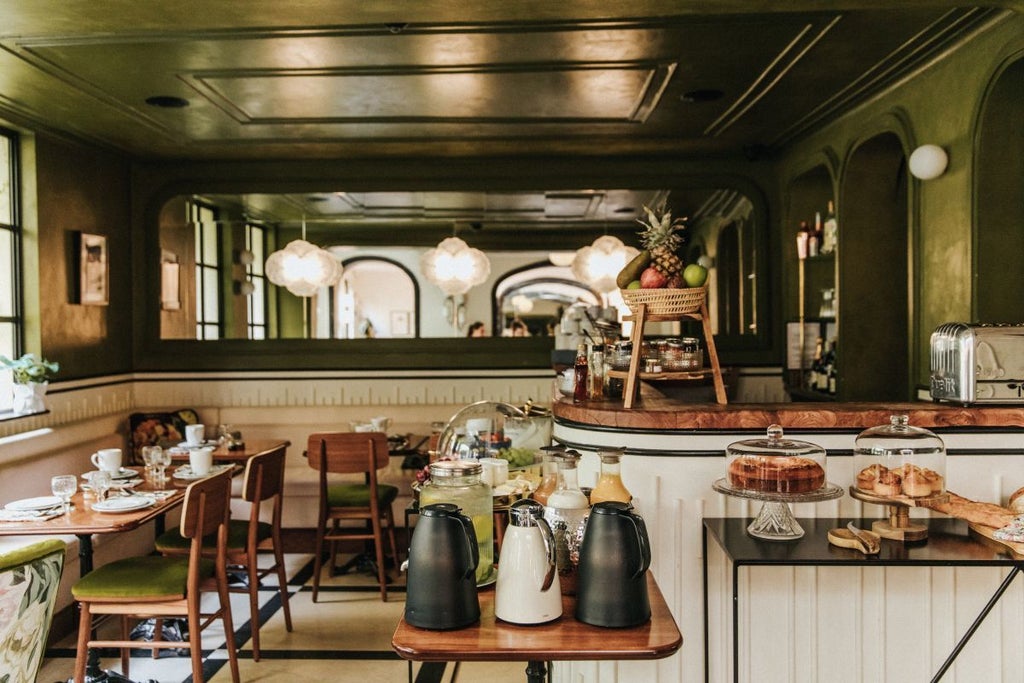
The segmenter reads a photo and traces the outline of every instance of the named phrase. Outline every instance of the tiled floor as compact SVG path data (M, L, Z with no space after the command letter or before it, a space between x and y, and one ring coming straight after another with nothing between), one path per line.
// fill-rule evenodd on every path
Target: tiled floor
M287 633L274 581L268 576L262 595L261 662L252 662L248 603L245 594L232 594L232 613L240 650L240 680L247 682L307 681L369 683L401 683L409 680L409 665L391 650L391 636L404 608L404 576L392 571L397 590L389 592L389 602L381 603L375 577L359 572L322 579L319 602L311 603L311 555L287 555L288 575L293 590L290 601L294 631ZM186 651L180 657L165 653L155 661L148 650L137 650L131 660L130 675L134 681L154 680L160 683L191 683L191 665ZM525 663L463 663L458 669L457 682L520 683L525 679ZM206 681L223 683L231 681L222 631L218 621L203 633ZM74 671L74 634L50 651L37 680L41 683L65 682ZM103 658L102 668L120 672L119 657ZM444 682L451 681L452 666L447 667ZM420 664L413 664L413 678Z

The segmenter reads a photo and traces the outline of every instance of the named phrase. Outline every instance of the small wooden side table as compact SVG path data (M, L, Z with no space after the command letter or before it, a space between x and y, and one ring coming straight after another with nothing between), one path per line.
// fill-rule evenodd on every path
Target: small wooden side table
M682 638L677 625L652 575L648 572L648 588L652 614L651 621L638 627L615 629L593 626L577 621L574 617L575 598L563 595L563 616L546 624L524 626L507 623L496 619L494 611L495 590L485 589L479 592L481 619L477 624L463 629L444 631L420 629L400 620L392 639L392 648L404 659L427 662L468 661L526 661L526 683L544 683L548 661L635 660L665 658L676 652L682 646Z

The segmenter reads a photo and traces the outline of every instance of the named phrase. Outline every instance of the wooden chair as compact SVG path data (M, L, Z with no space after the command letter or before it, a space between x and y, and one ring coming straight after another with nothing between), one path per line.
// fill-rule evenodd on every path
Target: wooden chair
M181 535L191 541L188 557L169 557L154 555L119 560L96 569L79 580L71 590L80 607L80 621L74 683L84 683L87 654L91 647L115 647L121 649L122 675L129 676L130 648L190 648L192 668L192 681L203 682L201 631L220 617L223 623L233 683L240 680L228 592L226 551L228 531L231 472L227 471L192 483L186 490L180 526ZM128 619L187 617L190 639L186 642L158 641L130 641ZM121 640L99 640L92 637L94 614L121 615ZM219 609L206 615L200 611L201 592L215 590L219 597ZM203 556L203 537L215 535L217 548L214 561Z
M313 602L317 602L325 541L330 542L330 565L333 573L337 549L337 542L343 540L374 540L376 563L382 602L387 600L387 579L384 562L383 541L384 529L387 529L393 562L398 566L397 545L395 539L392 505L399 491L395 486L378 483L377 471L388 466L389 453L386 435L380 432L327 432L311 434L308 439L307 453L310 466L319 472L319 504L313 584ZM328 483L328 474L364 474L364 483ZM353 520L365 522L360 527L342 526L340 522Z
M246 465L241 499L251 503L249 520L230 520L227 547L227 562L229 566L245 569L247 579L247 586L229 588L232 592L247 593L249 597L254 662L260 660L260 645L259 596L260 580L272 573L276 573L287 632L293 630L290 610L281 536L281 523L286 446L282 446L274 451L249 458ZM165 555L180 555L189 553L190 541L177 530L169 530L156 539L156 550ZM258 565L258 554L273 553L274 565L261 569ZM272 514L270 523L260 521L260 513L266 501L272 501ZM211 555L217 552L211 538L204 545L204 554Z

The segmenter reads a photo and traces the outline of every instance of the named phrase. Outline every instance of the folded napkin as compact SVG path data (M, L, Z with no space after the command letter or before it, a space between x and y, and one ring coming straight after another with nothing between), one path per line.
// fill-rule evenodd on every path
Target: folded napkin
M0 510L0 522L4 521L11 522L36 521L43 521L63 515L60 507L36 511L28 510L24 511L18 510Z

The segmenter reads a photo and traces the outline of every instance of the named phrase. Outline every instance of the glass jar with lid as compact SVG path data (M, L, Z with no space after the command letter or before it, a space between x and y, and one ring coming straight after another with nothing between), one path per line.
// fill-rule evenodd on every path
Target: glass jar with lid
M855 474L855 489L866 494L886 498L907 498L920 499L944 494L945 462L946 451L942 440L929 430L909 425L909 418L905 415L891 415L889 424L873 427L861 432L855 439L853 470Z
M667 371L697 371L703 367L703 355L701 351L699 339L691 337L684 338L673 338L666 340L665 346L662 357L662 366Z
M630 341L620 341L615 344L609 354L607 359L611 368L615 370L625 371L629 369L631 359L633 350L633 343Z
M419 507L437 503L451 503L456 505L472 520L477 539L479 554L479 562L476 573L477 585L486 584L493 576L493 500L491 487L482 481L482 465L477 461L441 460L430 464L430 478L419 492Z
M782 426L773 424L767 428L767 438L746 440L730 444L726 450L727 479L730 486L737 490L776 494L797 494L810 493L822 489L826 483L826 452L822 447L812 443L784 438Z

